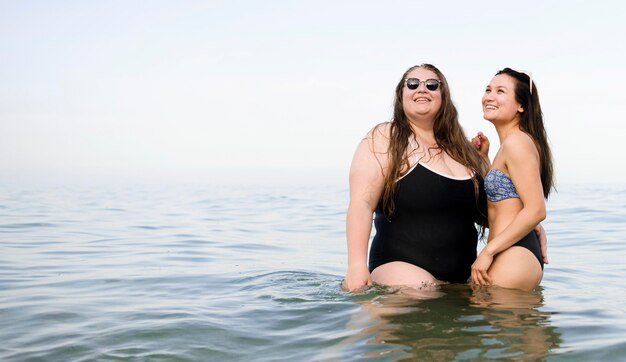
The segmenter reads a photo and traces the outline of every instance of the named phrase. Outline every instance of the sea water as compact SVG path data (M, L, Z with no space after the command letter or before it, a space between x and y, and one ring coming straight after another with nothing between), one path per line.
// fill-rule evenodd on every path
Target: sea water
M349 194L345 185L227 186L197 184L113 186L32 186L0 185L0 361L394 361L401 360L468 361L497 360L530 361L621 361L626 353L626 186L564 185L548 202L548 219L543 223L549 239L549 260L541 286L532 292L447 284L438 291L410 297L374 286L358 294L345 293L339 288L346 269L345 214Z

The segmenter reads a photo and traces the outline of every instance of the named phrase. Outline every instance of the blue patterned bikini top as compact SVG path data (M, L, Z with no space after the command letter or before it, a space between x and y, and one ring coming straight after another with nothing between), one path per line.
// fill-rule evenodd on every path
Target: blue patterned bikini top
M487 174L484 183L487 199L492 202L495 202L511 198L520 198L513 183L509 176L497 169L492 169Z

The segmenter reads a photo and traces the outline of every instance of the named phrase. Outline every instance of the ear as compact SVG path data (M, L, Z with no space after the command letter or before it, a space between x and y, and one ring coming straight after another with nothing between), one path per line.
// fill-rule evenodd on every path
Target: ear
M524 109L520 104L518 108L518 113L524 113Z

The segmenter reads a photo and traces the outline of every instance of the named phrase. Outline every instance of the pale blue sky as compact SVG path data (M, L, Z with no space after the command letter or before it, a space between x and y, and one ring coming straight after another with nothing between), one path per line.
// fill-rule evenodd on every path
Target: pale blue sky
M426 61L439 67L447 77L468 137L482 129L492 140L494 153L498 144L492 125L482 119L480 100L485 86L496 71L506 66L531 71L537 84L554 153L558 183L593 182L623 183L626 173L622 157L626 126L623 114L626 54L624 50L626 4L621 1L388 1L131 1L0 1L0 170L2 179L189 179L214 181L261 180L277 177L286 180L346 182L350 159L360 138L375 124L390 119L393 88L406 67Z

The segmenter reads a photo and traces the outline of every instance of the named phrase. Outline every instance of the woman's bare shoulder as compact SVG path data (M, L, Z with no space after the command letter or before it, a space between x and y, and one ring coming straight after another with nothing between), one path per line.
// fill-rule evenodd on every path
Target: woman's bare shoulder
M531 158L538 159L538 153L537 148L531 136L521 131L510 133L510 135L501 143L501 152L508 163L516 160L520 162L529 161Z
M370 149L376 153L387 152L389 146L391 131L391 122L382 122L373 127L367 134L364 139L370 145Z
M378 124L377 124L368 132L366 137L371 138L377 136L382 136L386 138L390 138L391 126L391 122L383 122Z
M507 136L505 140L502 143L501 148L506 151L510 152L527 151L536 148L533 140L529 135L522 131L516 131Z

